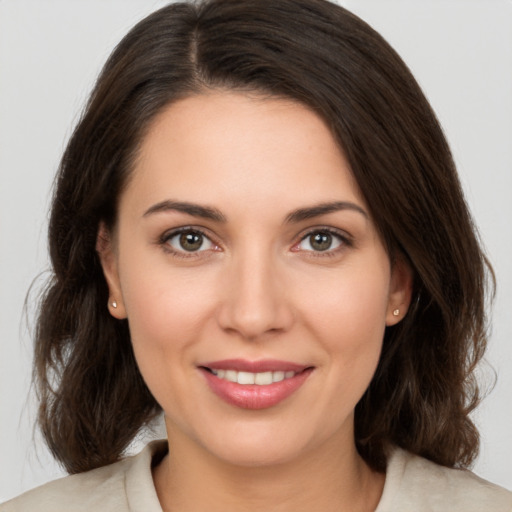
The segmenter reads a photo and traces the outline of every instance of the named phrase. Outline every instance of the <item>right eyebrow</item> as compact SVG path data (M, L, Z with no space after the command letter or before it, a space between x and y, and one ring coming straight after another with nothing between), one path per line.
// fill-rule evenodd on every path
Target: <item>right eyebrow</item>
M291 223L295 223L323 215L329 214L334 212L346 210L354 211L360 213L365 219L369 219L369 214L360 206L352 202L346 201L335 201L333 202L323 203L309 207L298 209L289 214L286 218L286 222Z
M198 204L187 202L169 200L165 200L150 207L143 215L143 218L153 214L170 211L176 211L188 214L189 215L224 223L227 221L226 217L217 209L212 207L204 206Z

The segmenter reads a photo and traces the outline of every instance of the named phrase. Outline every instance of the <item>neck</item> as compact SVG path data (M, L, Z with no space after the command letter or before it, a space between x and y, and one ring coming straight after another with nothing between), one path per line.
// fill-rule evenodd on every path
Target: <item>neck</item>
M353 440L347 443L339 439L333 439L289 462L255 467L234 465L218 459L181 433L174 430L169 437L170 453L154 470L155 487L164 512L190 512L200 510L212 512L249 512L268 509L274 512L297 512L319 510L326 512L358 511L374 511L381 496L384 483L384 475L372 471L357 453Z

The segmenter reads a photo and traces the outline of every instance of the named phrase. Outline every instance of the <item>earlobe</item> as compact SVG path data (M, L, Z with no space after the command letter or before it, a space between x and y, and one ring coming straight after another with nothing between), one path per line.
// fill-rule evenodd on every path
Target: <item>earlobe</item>
M107 284L109 291L109 297L107 307L111 315L118 319L126 319L126 313L123 300L118 271L117 256L115 252L111 232L102 221L99 226L96 242L96 248Z
M411 300L413 284L413 271L409 264L402 257L398 257L393 263L391 275L390 289L386 319L386 325L389 326L399 323L405 316L408 310Z

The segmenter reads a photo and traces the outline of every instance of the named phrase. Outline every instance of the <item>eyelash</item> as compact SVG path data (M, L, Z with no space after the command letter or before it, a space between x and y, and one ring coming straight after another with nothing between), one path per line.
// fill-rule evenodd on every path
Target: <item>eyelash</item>
M212 239L212 237L207 234L201 229L191 226L184 226L184 227L171 230L163 233L158 242L162 247L164 251L170 253L175 257L184 259L191 258L198 258L198 256L204 256L204 253L209 250L195 251L176 250L168 243L175 237L184 234L194 234L199 235L210 242L216 249L218 246Z
M338 240L340 242L339 246L333 249L327 249L324 251L302 251L307 253L308 257L318 257L322 258L329 257L334 257L347 248L353 247L354 244L352 238L346 233L330 227L325 227L319 226L310 229L300 237L299 241L294 244L291 251L300 252L300 249L293 250L296 247L313 235L318 234L327 234Z
M308 254L308 257L333 257L338 255L338 253L349 247L353 246L353 239L345 233L329 227L323 227L319 226L308 230L305 234L301 235L298 241L294 243L291 250L294 252L303 252ZM199 235L210 242L217 250L219 246L206 232L199 228L191 226L186 226L163 233L157 242L162 246L163 250L178 258L196 258L206 255L202 254L210 251L208 250L190 251L174 249L169 243L174 237L184 234L194 234ZM339 246L333 249L327 249L324 251L316 251L312 250L302 251L296 248L314 234L327 234L335 238L340 242Z

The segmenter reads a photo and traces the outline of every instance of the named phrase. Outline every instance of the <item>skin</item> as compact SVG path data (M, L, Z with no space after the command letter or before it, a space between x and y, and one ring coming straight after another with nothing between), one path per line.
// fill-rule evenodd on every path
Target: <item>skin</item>
M120 199L118 221L114 234L101 227L97 246L111 294L110 311L117 318L128 318L136 358L145 381L164 411L171 452L153 472L156 489L164 510L250 511L268 507L275 511L326 510L375 510L382 491L385 476L372 472L355 450L353 424L355 406L370 383L379 359L385 327L400 321L409 306L412 272L399 260L392 265L345 158L321 118L297 102L217 90L178 101L159 114L146 135L131 178ZM284 360L315 367L301 388L277 405L263 410L246 410L226 403L211 391L197 366L203 362L234 358ZM200 250L186 252L171 230L186 227L202 230L206 236ZM161 206L164 201L186 202L217 210L224 220L210 219ZM289 216L297 210L331 202L345 202L350 207L290 221ZM312 243L311 232L323 233L333 231L330 248L320 252Z

